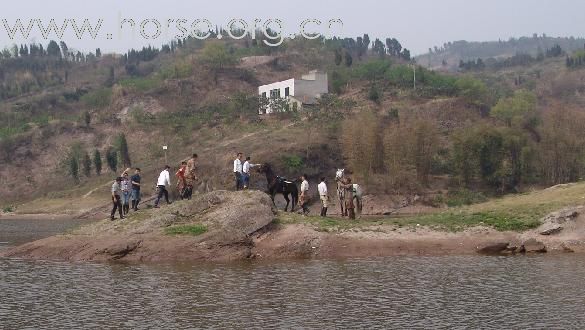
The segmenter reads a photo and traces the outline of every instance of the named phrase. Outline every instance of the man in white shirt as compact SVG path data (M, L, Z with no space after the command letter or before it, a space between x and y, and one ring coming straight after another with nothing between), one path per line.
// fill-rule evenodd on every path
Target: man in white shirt
M243 165L243 189L245 190L249 188L250 180L250 172L251 168L262 165L260 164L254 164L250 163L251 159L251 157L247 157L246 160Z
M166 165L164 170L160 173L157 183L158 191L158 195L154 206L155 208L159 208L159 203L161 198L164 196L167 203L168 204L172 204L169 200L168 192L166 187L171 185L170 180L170 176L169 169L170 171L170 166Z
M308 206L309 198L309 193L308 195L309 188L309 184L307 180L307 176L308 175L304 174L301 177L301 182L302 180L300 194L299 203L301 206L303 215L307 215L309 212Z
M238 152L237 157L234 161L234 167L233 169L236 181L236 191L242 190L243 184L243 171L242 158L243 154Z
M321 201L322 202L321 217L325 217L327 216L328 202L328 192L327 188L326 179L324 176L322 179L321 177L321 182L318 186L318 189Z

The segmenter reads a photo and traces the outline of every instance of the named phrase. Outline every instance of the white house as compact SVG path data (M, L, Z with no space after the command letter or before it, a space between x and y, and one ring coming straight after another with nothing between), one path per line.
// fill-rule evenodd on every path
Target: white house
M317 99L322 95L328 93L328 78L327 73L320 72L317 70L312 70L308 75L303 75L301 79L291 79L260 86L258 89L259 95L270 100L278 98L284 98L288 100L291 105L296 103L298 108L301 109L303 105L311 104L315 104ZM273 112L269 105L265 110L266 115ZM263 109L260 114L264 113Z

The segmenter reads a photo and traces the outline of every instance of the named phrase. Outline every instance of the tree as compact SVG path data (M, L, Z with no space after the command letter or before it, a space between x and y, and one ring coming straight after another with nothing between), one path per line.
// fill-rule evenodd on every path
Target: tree
M497 104L492 108L491 113L493 116L503 121L510 127L513 125L518 126L524 124L524 119L528 119L534 116L536 111L536 106L537 100L535 95L531 92L523 90L520 90L515 92L513 96L499 100Z
M69 175L74 179L75 183L79 183L79 164L78 159L73 152L68 159L69 167Z
M227 66L232 65L236 63L236 58L226 50L226 49L222 44L211 42L212 43L207 43L202 52L202 58L203 62L210 66L213 70L219 70Z
M110 87L114 85L115 81L115 70L114 66L112 66L109 68L109 72L108 77L104 83L106 87Z
M91 123L91 114L88 112L90 111L84 111L82 114L81 118L82 122L85 126L87 128L89 128Z
M118 155L117 151L113 148L109 148L107 152L106 153L106 158L109 169L113 172L117 172L118 160Z
M61 47L62 56L66 58L67 59L69 55L68 47L64 41L60 41L60 49Z
M353 59L349 51L346 51L345 54L345 64L347 67L351 67L353 63Z
M48 56L55 57L62 57L61 50L59 46L56 41L51 40L48 45L47 48L47 52Z
M101 175L102 167L102 160L100 151L97 148L94 152L93 161L95 170L97 175L99 176Z
M476 79L469 76L465 76L457 80L455 84L459 94L468 104L476 106L481 107L485 106L488 102L487 98L488 96L488 90L485 84L481 81Z
M337 47L334 51L335 55L335 64L338 66L342 63L343 59L342 53L340 49L338 48Z
M117 146L119 153L120 159L124 167L129 167L131 166L131 162L127 140L124 133L121 133L118 137Z
M382 133L379 119L373 111L364 111L354 118L348 118L343 122L342 129L343 134L342 139L343 153L352 171L360 177L368 181L373 173L381 173L384 169L383 159L384 155L382 139Z
M92 163L89 153L85 152L83 159L83 172L86 177L90 177L91 175L91 167Z

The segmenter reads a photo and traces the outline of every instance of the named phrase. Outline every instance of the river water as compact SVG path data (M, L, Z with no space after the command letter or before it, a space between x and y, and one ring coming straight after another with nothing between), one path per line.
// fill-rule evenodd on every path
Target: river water
M402 257L344 260L318 260L275 262L251 262L223 264L102 264L12 260L0 260L0 329L76 328L114 329L125 328L314 328L322 329L343 328L499 328L585 328L585 261L580 255L568 255L513 257L456 256L440 257Z

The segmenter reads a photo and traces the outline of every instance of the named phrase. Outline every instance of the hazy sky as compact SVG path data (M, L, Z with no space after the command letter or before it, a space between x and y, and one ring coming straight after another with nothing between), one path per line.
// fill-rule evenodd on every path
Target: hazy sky
M114 51L122 52L129 48L149 44L158 46L181 32L176 26L176 22L171 23L167 33L162 32L169 19L185 19L183 26L189 27L196 19L206 19L214 25L226 25L232 19L243 19L252 27L256 18L262 19L260 25L270 19L282 19L285 35L299 32L301 22L306 19L316 18L323 22L319 31L326 34L329 19L342 19L344 28L333 25L333 32L337 35L353 37L368 32L372 40L376 37L395 37L416 54L424 52L430 47L449 41L464 40L483 41L545 33L550 36L585 36L585 20L581 17L585 11L585 0L493 0L489 1L455 0L383 1L365 0L346 2L339 0L299 0L287 2L270 0L246 1L223 0L219 1L171 0L158 1L116 0L89 1L83 0L60 0L42 1L20 0L3 3L0 15L12 29L18 17L27 27L31 19L41 19L46 26L52 17L60 27L65 19L75 18L80 26L87 17L93 26L97 25L98 19L103 19L103 23L95 40L87 34L79 41L69 23L63 38L70 47L89 51L99 47L105 52ZM47 43L42 36L37 24L33 24L29 38L25 39L21 36L11 40L4 21L0 25L0 45L33 41ZM161 35L155 40L140 37L139 24L148 19L155 19L161 24ZM121 39L118 29L119 18L133 19L138 27L133 38L128 25ZM149 20L145 26L146 35L153 36L157 29L154 22ZM310 31L317 25L306 25ZM54 33L47 39L58 39ZM200 28L206 23L199 23Z

